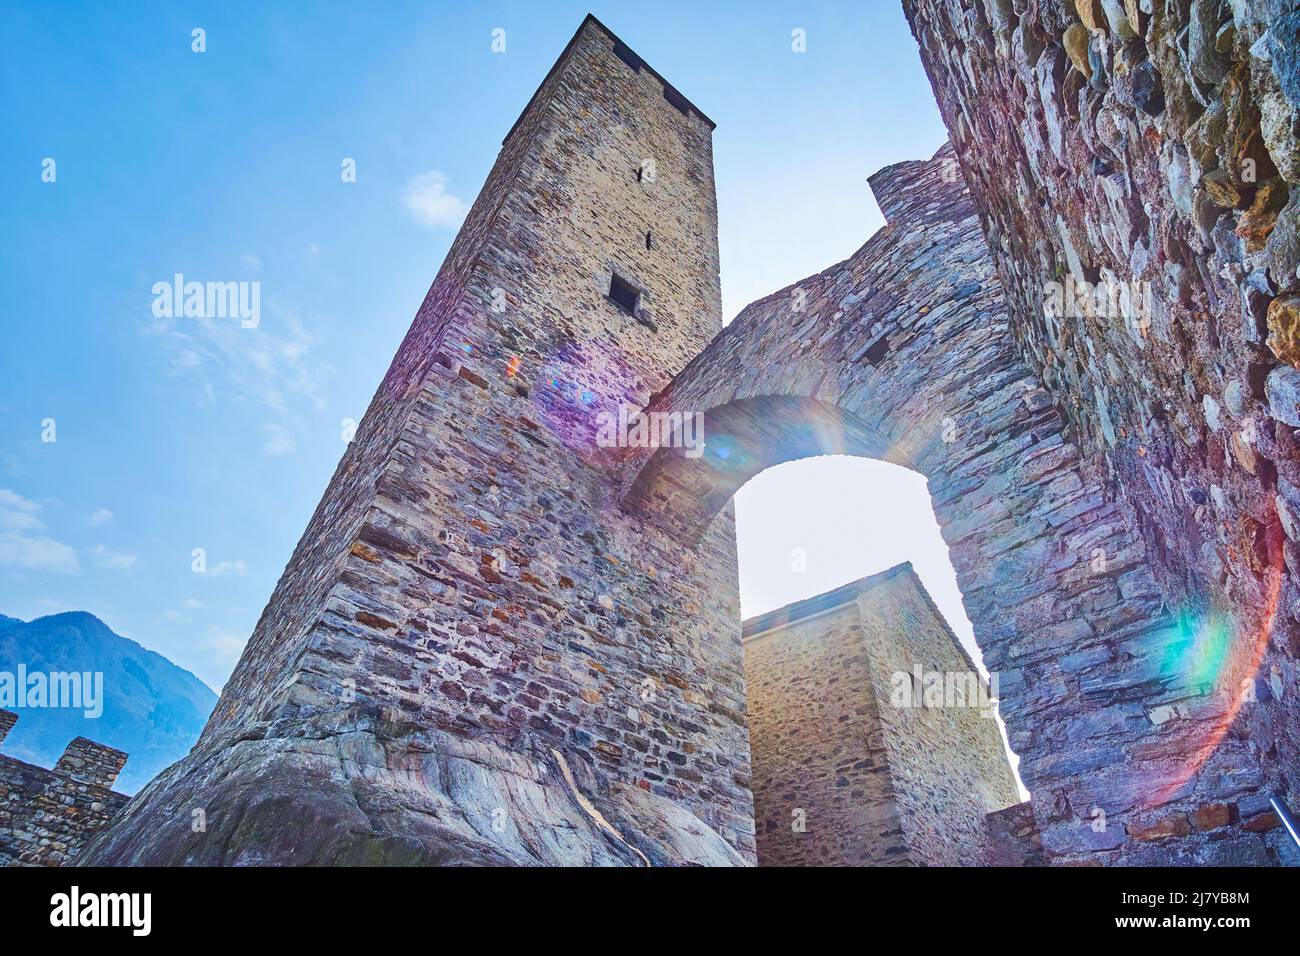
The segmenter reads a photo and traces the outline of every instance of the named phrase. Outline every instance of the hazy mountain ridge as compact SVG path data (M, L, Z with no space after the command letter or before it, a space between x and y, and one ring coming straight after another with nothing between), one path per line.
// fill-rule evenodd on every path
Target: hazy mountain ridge
M71 739L79 735L126 751L130 756L115 789L132 794L164 768L186 754L196 740L218 696L200 680L162 655L112 631L92 613L66 612L26 622L0 614L0 671L16 672L20 663L29 672L103 672L103 715L94 719L85 717L81 709L12 707L21 718L0 749L4 754L44 766L52 766Z

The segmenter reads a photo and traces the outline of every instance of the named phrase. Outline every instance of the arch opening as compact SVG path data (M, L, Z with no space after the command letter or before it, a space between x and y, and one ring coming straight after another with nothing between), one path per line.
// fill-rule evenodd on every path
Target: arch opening
M737 532L741 581L744 656L759 858L768 864L917 862L945 864L977 862L984 850L986 815L1018 805L1027 798L997 707L997 685L984 667L924 474L909 454L921 446L914 433L908 445L834 403L808 397L770 395L737 399L704 412L702 453L671 447L657 449L633 480L624 503L684 540L697 543L728 502L737 499ZM766 509L805 522L805 532L839 535L841 556L858 544L875 511L877 520L906 485L913 527L891 526L897 546L878 553L874 566L848 562L814 571L801 587L784 587L780 599L752 606L753 531L762 516L746 512L745 501L757 492ZM864 477L873 470L882 492L822 480L800 490L781 482L781 474L812 476L830 466ZM816 811L821 832L799 839L786 830L787 814ZM809 574L808 556L777 544L792 577ZM914 569L923 566L949 608L946 616ZM932 701L926 683L937 680L938 694L958 688L958 698ZM786 806L793 791L805 807Z

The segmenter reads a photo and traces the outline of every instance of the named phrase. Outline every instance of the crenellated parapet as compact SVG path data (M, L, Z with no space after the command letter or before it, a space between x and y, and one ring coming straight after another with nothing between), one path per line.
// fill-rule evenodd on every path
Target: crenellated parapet
M102 829L131 798L110 789L128 758L126 753L79 736L70 743L52 769L46 769L0 754L0 866L59 866L70 862L90 836ZM18 714L0 709L0 743L17 722Z

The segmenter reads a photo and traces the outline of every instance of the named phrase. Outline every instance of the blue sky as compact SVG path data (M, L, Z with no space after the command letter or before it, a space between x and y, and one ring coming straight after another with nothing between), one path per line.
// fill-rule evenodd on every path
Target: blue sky
M450 244L457 217L483 183L504 135L588 9L597 15L714 120L724 306L728 319L748 302L847 257L882 223L865 178L889 162L930 156L946 137L898 3L262 3L10 4L0 45L5 137L0 153L0 201L8 247L0 265L4 317L0 373L0 613L27 619L65 609L89 609L118 632L159 650L218 689L225 680L344 449L343 420L360 417ZM738 494L744 610L752 615L911 558L959 630L965 627L921 478L880 463L822 458L772 469ZM152 314L153 285L180 273L194 279L260 282L260 326L242 332L233 321L164 320ZM807 30L807 53L790 51L793 28ZM341 182L343 159L356 159L357 182ZM808 571L792 573L790 551L806 552ZM206 30L206 53L190 50L195 27ZM492 53L491 32L506 30L506 52ZM205 552L207 574L191 570L195 548ZM54 159L55 182L41 181L45 159Z

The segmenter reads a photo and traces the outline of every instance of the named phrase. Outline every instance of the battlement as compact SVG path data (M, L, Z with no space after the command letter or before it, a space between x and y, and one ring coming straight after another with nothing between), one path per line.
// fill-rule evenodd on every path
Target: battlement
M91 835L103 828L131 798L110 788L128 759L128 754L80 736L71 741L52 769L45 769L0 753L0 866L59 866L73 858ZM0 743L19 720L18 714L0 709Z
M970 208L961 198L967 191L955 153L950 143L944 143L930 159L902 161L883 168L868 178L869 187L888 225L896 225L901 223L918 224L932 218L948 219L955 215L968 215Z
M84 783L111 788L128 758L127 753L79 736L70 742L54 767L53 772L64 774Z

